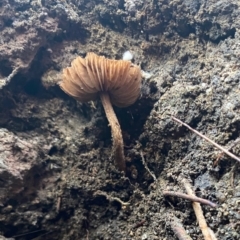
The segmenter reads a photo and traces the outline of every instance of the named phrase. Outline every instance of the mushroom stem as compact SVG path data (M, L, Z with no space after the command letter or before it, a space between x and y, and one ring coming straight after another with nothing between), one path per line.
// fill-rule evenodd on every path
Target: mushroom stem
M100 95L101 100L107 117L109 123L111 127L113 143L113 149L115 160L117 166L120 171L126 171L126 166L124 157L123 146L123 141L121 129L117 118L112 106L110 99L109 94L105 92L101 92Z

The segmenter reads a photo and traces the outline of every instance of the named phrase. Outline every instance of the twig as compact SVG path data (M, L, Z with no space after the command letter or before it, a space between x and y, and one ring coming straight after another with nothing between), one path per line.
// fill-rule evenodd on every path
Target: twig
M140 153L142 162L146 170L147 170L154 180L155 181L157 181L157 179L155 175L153 175L155 174L151 172L146 163L143 155L143 154L142 150Z
M240 138L236 139L227 149L229 151L234 147L240 142ZM213 165L216 166L218 163L223 154L223 152L221 152L218 156L216 160Z
M234 187L234 177L235 179L234 175L235 177L235 172L237 169L237 165L234 165L231 169L230 174L231 172L230 180L230 184L233 189Z
M172 116L172 119L179 123L183 125L198 135L203 138L207 141L209 142L222 151L232 158L238 161L239 162L240 162L240 158L239 158L230 152L226 149L216 143L196 130L195 130L185 123L178 119Z
M36 237L30 239L33 240L39 238L39 239L43 237L44 236L49 235L47 234L52 234L53 232L54 231L49 231L45 233ZM46 238L45 237L45 239L46 239Z
M178 238L180 240L192 240L192 239L186 232L179 219L175 217L174 216L172 223L171 221L170 225L173 231Z
M163 191L163 195L166 196L170 196L183 198L189 200L193 202L198 202L203 204L208 205L214 208L218 205L208 200L194 196L189 195L179 192L167 191Z
M137 223L133 226L133 229L139 228L139 227L143 226L146 221L144 218L143 220Z
M57 200L56 211L59 212L60 211L61 203L61 197L58 197Z
M213 231L211 230L213 229L208 228L210 234L212 238L212 240L217 240L217 239Z
M7 77L5 81L7 83L4 85L7 85L11 80L19 71L19 70L22 68L18 67L14 69L11 74Z
M12 236L12 238L17 238L25 236L32 234L42 232L47 230L42 229L41 230L37 230L24 233Z
M86 240L89 240L89 232L90 231L86 230Z
M210 234L210 232L205 219L203 213L200 203L196 202L194 202L192 203L194 211L198 221L199 226L203 234L205 240L214 240L211 235L215 233L211 232ZM194 192L193 191L189 182L185 179L182 180L182 181L185 188L187 192L190 196L195 196Z

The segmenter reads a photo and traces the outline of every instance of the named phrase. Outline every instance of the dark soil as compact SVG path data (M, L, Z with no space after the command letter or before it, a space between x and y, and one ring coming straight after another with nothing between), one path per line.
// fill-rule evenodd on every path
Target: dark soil
M190 181L197 196L210 200L219 205L216 209L202 205L207 223L219 240L240 240L240 166L237 161L223 154L217 164L214 164L221 152L203 139L171 119L172 114L225 148L229 148L240 136L240 4L238 0L158 0L133 1L121 0L1 0L0 5L0 235L0 239L28 240L33 239L65 240L86 239L113 239L130 240L177 239L170 226L174 216L178 217L193 240L203 239L191 203L179 198L163 197L162 190L186 192L181 182L184 177ZM84 104L78 102L63 93L57 85L62 69L70 64L77 55L84 57L89 51L119 60L127 49L133 53L134 61L151 77L143 78L141 96L134 105L123 109L115 108L123 133L127 166L126 176L118 171L111 156L111 132L100 101ZM240 157L240 143L230 151Z

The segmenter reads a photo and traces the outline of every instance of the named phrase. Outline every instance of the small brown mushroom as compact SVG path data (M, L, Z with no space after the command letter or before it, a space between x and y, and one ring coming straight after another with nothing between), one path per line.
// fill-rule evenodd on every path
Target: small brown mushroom
M126 172L126 165L124 157L122 132L118 121L113 109L112 104L118 107L126 107L134 103L139 96L140 92L141 73L140 68L129 61L108 59L90 52L85 58L78 57L72 61L71 66L64 69L63 72L63 79L60 83L60 87L69 95L82 102L95 100L99 95L112 131L113 147L114 154L117 167L122 171Z

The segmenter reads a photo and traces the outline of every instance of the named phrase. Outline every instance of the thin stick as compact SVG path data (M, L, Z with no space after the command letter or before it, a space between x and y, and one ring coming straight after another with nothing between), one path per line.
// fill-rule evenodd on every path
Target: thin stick
M217 240L217 239L213 231L211 230L213 229L208 228L210 234L212 238L212 240Z
M183 226L178 218L174 217L173 219L174 219L170 224L171 227L173 231L178 238L180 240L192 240L192 239L186 232Z
M90 231L86 230L86 240L89 240L89 232Z
M61 197L59 197L57 198L57 202L56 211L59 212L60 211L61 203Z
M203 235L205 240L213 240L212 236L213 232L210 233L210 232L205 219L203 213L200 203L196 202L193 202L192 204L195 212L196 218L197 216L198 223ZM195 196L194 192L193 191L189 182L185 179L182 180L182 181L185 188L187 192L190 196Z
M229 151L234 147L240 142L240 138L236 139L227 149ZM213 165L216 166L218 163L223 154L223 152L221 152L218 156L216 160Z
M7 83L4 85L7 85L15 75L19 72L20 68L21 67L18 67L14 69L11 74L7 77L5 81Z
M16 238L24 236L35 233L46 231L47 230L41 229L43 230L37 230L33 231L20 234L12 236L12 238Z
M240 158L239 158L230 152L226 149L216 143L196 130L195 130L185 123L178 119L172 116L172 119L179 123L183 125L198 135L203 138L207 141L209 142L222 151L232 158L238 161L239 162L240 162Z
M53 231L49 231L49 232L43 234L36 237L32 238L32 240L39 238L42 238L40 237L45 236L49 234L53 233Z
M134 225L133 228L134 229L138 228L142 226L143 226L146 221L146 219L144 219Z
M167 191L163 191L163 195L166 196L170 196L183 198L189 200L193 202L198 202L203 204L208 205L214 208L218 205L208 200L194 196L189 195L179 192Z

